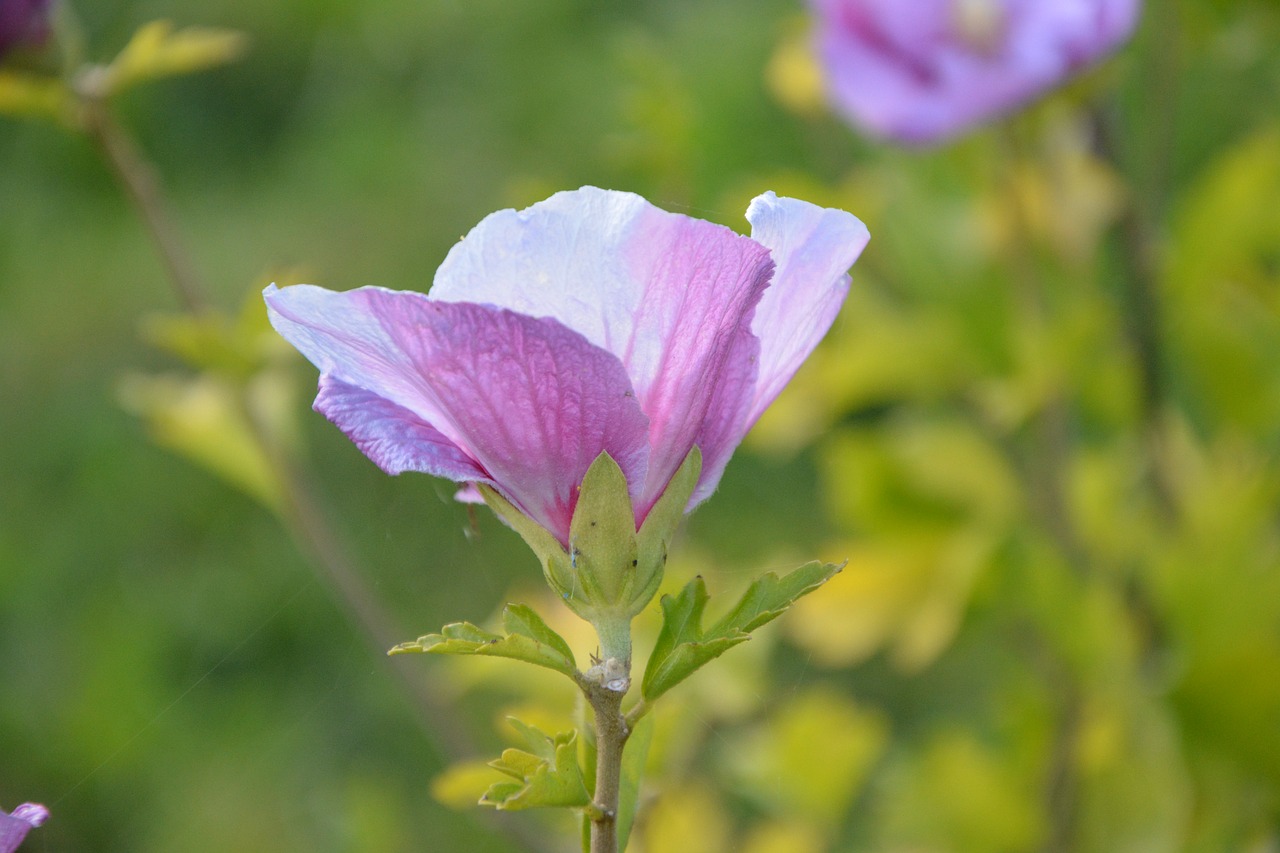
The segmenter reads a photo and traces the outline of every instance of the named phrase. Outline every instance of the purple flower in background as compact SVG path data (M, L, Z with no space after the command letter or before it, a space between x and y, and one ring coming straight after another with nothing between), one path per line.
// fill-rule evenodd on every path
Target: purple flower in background
M41 44L49 35L49 22L50 0L0 0L0 59L14 47Z
M639 525L694 445L702 449L703 468L691 507L714 491L731 453L830 327L850 286L848 271L869 239L865 226L850 214L767 193L754 199L746 214L753 228L749 239L722 226L660 210L634 194L587 188L556 195L523 211L492 213L451 250L435 277L431 295L368 287L341 293L307 285L267 289L265 296L273 326L322 371L315 405L386 472L421 471L465 483L487 483L564 543L585 471L602 451L607 451L625 473Z
M49 813L45 807L38 804L26 803L19 806L9 815L0 809L0 853L12 853L17 849L31 829L41 826L48 817Z
M819 18L818 45L829 94L837 109L870 134L909 143L934 143L948 138L1036 96L1112 51L1132 33L1139 15L1139 0L811 0Z

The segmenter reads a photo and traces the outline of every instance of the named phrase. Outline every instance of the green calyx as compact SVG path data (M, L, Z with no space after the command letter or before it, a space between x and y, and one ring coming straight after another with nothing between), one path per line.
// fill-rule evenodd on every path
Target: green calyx
M603 452L594 460L584 477L570 527L568 550L545 528L528 518L494 490L484 485L479 489L490 507L521 535L538 557L548 583L573 611L594 625L601 636L603 656L629 660L629 628L631 619L652 600L662 580L669 545L682 518L701 471L701 453L696 447L691 450L638 530L624 472L608 454Z

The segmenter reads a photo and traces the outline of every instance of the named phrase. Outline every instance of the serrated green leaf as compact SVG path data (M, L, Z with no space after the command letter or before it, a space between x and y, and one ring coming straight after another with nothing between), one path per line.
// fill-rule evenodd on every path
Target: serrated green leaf
M570 667L576 669L575 657L567 641L552 629L547 624L534 610L526 605L508 604L504 609L502 616L503 627L509 635L520 635L533 640L559 654Z
M701 577L695 578L676 596L663 596L663 625L648 663L642 683L642 691L646 701L652 701L704 665L734 646L749 639L750 632L776 618L800 597L812 591L840 571L843 565L812 562L780 578L772 571L753 582L736 605L706 632L701 627L704 610L709 597Z
M500 782L492 785L479 802L505 811L544 807L561 807L576 808L589 805L590 799L577 758L577 731L559 733L552 739L532 727L512 720L535 752L528 752L514 748L505 750L500 758L490 763L491 767L514 778L517 782Z
M770 572L759 578L751 584L737 605L710 630L711 635L729 635L735 630L748 633L780 616L796 600L814 590L841 571L845 564L825 564L814 560L780 578L776 573Z
M661 601L663 612L663 625L648 663L642 683L642 691L646 700L652 701L711 660L719 656L733 646L749 639L749 635L739 632L727 637L715 637L704 633L701 627L702 615L709 597L703 579L697 576L676 596L664 596Z
M574 656L566 641L552 630L532 609L522 605L508 605L503 614L504 635L486 631L470 623L463 622L446 625L440 633L425 635L414 641L401 644L390 650L388 654L423 653L504 657L548 668L573 677L577 672Z

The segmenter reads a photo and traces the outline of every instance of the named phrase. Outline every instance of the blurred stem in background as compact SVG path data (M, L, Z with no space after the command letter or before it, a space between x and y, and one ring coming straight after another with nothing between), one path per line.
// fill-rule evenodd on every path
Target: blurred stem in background
M1075 528L1066 501L1066 476L1072 446L1071 407L1056 381L1030 417L1028 450L1020 454L1014 446L1013 469L1023 472L1030 509L1064 556L1067 565L1081 579L1087 581L1091 574L1089 557ZM1034 626L1037 631L1033 645L1040 671L1057 697L1057 712L1044 782L1045 812L1048 822L1042 853L1066 853L1074 848L1078 792L1078 743L1080 738L1084 696L1080 680L1043 635L1044 626ZM1014 118L1001 125L1000 183L1003 187L1010 225L1009 256L1010 277L1015 290L1012 300L1020 312L1016 325L1040 338L1055 325L1048 290L1040 270L1040 248L1032 221L1031 202L1025 196L1023 173L1034 161L1034 152L1023 138L1024 126Z

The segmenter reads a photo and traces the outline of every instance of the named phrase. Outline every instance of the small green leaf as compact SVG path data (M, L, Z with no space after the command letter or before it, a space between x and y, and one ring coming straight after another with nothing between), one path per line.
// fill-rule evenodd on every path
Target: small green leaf
M502 621L506 636L483 630L470 623L463 622L446 625L439 634L426 635L415 641L401 644L390 650L388 654L420 653L491 656L515 659L561 672L573 678L577 672L576 664L572 651L564 639L557 634L528 606L512 604L504 609Z
M842 570L844 564L825 564L818 561L813 561L780 578L774 572L769 572L752 583L736 606L719 621L709 632L713 635L729 635L735 630L748 633L778 617L799 598L813 591Z
M662 598L663 625L646 668L641 689L646 700L652 701L711 660L722 654L731 647L747 640L749 636L740 632L728 637L716 637L704 633L701 626L703 612L709 597L703 579L699 576L692 581L675 597L667 595Z
M513 778L516 782L500 782L491 786L479 802L483 805L490 805L503 810L516 810L541 807L584 807L591 802L577 758L577 731L558 733L553 739L531 727L512 719L534 753L512 748L504 751L502 757L490 763L491 767Z
M676 596L663 596L663 625L644 674L641 691L648 702L653 700L732 647L749 639L750 632L776 618L800 597L812 591L840 571L844 564L825 564L814 561L780 578L772 571L753 582L736 605L710 629L705 631L701 627L704 610L709 597L702 577L695 578Z
M563 546L551 532L530 518L493 488L485 484L478 484L478 489L490 509L522 538L538 558L548 583L574 612L586 618L586 603L570 563L570 558Z

